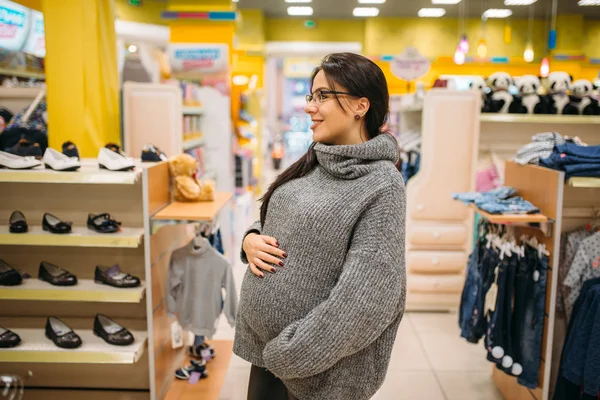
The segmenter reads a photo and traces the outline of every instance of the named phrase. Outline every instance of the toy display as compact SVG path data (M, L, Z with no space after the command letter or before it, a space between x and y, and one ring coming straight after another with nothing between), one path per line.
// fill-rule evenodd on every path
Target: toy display
M470 90L479 91L481 96L482 102L482 112L488 112L488 100L487 95L489 90L486 81L483 77L478 76L474 77L469 85Z
M565 72L557 71L549 74L547 81L548 95L544 96L544 100L548 109L548 114L557 114L576 115L580 113L577 107L571 103L571 99L568 93L571 89L571 85L572 79L570 75Z
M175 201L188 202L211 201L215 201L215 182L210 180L200 181L196 178L197 170L197 160L189 154L180 154L169 159L169 167L173 181L173 196Z
M509 113L528 114L547 114L547 109L538 92L541 86L540 80L537 76L531 75L524 75L515 79L515 83L519 92L519 95L515 97L509 108Z
M509 91L510 86L513 84L513 79L507 72L496 72L487 79L488 86L489 86L492 92L487 95L488 99L489 107L486 108L485 112L502 113L507 113L511 104L513 101L513 96Z
M600 106L598 100L592 96L595 86L588 80L584 79L580 79L573 82L571 100L572 104L578 109L578 113L582 115L600 115Z

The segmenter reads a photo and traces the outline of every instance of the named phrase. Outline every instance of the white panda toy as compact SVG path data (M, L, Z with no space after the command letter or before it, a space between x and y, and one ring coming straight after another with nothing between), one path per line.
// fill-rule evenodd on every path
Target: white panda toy
M515 79L515 83L520 95L515 97L509 108L509 113L528 114L542 114L546 113L545 107L544 103L538 94L538 90L540 89L541 85L540 79L534 75L524 75Z
M545 96L545 100L549 115L550 114L560 114L575 115L579 113L578 109L571 102L568 92L571 88L571 76L565 72L557 71L549 74L548 79L548 90L549 94Z
M593 97L594 85L588 80L584 79L580 79L573 82L571 101L574 106L577 107L579 114L584 115L600 115L600 109L599 102Z
M489 108L489 112L500 113L507 113L510 106L513 100L513 96L508 92L509 88L513 83L512 77L508 73L502 72L497 72L489 76L487 80L491 92L488 96Z
M479 76L474 76L469 86L470 90L477 91L480 93L482 101L482 112L486 112L488 108L487 94L489 89L484 78Z

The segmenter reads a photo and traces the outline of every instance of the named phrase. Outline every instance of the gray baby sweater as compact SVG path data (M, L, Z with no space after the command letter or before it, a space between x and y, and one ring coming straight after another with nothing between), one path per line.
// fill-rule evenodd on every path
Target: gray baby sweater
M266 368L282 380L290 391L301 400L366 400L373 396L384 380L397 330L404 312L406 285L405 258L405 188L401 175L393 165L398 159L397 145L394 138L385 133L365 143L354 145L330 146L319 143L314 148L319 164L308 175L280 186L271 197L264 226L256 222L248 230L275 237L288 255L284 267L278 268L275 274L265 273L263 280L248 269L243 281L237 318L234 353L255 365ZM244 252L241 259L247 263Z
M237 306L237 295L231 266L225 257L212 247L206 238L198 237L183 247L174 251L171 255L169 269L167 294L167 309L170 314L177 313L179 322L183 329L188 330L196 335L212 337L216 331L216 326L220 315L223 310L230 325L234 326ZM195 250L195 240L199 244L199 248ZM224 300L222 294L223 288L226 294Z

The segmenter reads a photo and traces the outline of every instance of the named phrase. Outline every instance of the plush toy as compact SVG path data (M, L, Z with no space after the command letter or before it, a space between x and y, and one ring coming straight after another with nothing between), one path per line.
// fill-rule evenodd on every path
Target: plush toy
M538 77L533 75L523 75L515 80L515 83L519 91L519 95L515 97L509 108L509 113L530 114L542 114L546 113L546 109L545 104L537 93L541 85L541 83Z
M600 115L600 108L598 100L592 97L594 88L593 84L588 80L580 79L573 82L571 101L574 106L577 107L579 114L586 115Z
M474 91L478 91L481 95L482 103L481 112L489 112L489 108L488 99L487 95L488 89L485 79L479 76L475 76L472 81L469 85L470 89Z
M169 167L173 181L173 196L176 201L187 202L214 201L215 197L215 185L214 181L200 181L196 179L197 169L197 160L189 154L180 154L169 159Z
M547 82L548 88L548 94L544 97L547 109L547 113L552 114L562 114L575 115L579 113L577 107L571 104L571 100L567 92L571 89L571 84L572 78L565 72L557 71L549 74Z
M510 106L513 100L513 96L508 91L513 81L510 75L504 72L496 72L487 79L488 85L492 92L488 94L489 112L502 113L507 113Z

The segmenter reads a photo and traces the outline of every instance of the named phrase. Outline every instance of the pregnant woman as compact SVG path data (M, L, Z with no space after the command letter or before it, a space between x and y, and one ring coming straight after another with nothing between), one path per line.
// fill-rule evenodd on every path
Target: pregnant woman
M399 159L398 147L394 137L384 132L389 106L389 95L384 74L378 66L363 56L349 53L328 55L312 75L311 94L307 95L305 112L311 116L314 142L304 156L280 175L262 198L260 219L249 228L242 245L242 260L250 265L243 281L238 311L234 352L252 364L248 395L248 400L367 400L373 396L384 380L397 331L404 312L406 279L404 254L405 218L405 186L396 165Z

